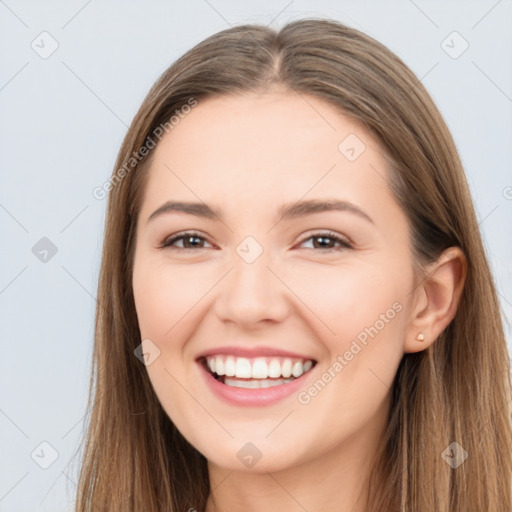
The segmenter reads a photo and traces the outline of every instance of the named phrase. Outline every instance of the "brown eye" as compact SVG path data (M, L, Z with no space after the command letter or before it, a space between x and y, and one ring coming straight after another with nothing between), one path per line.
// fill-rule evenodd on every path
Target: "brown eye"
M201 245L205 243L204 242L208 243L205 238L194 232L185 232L172 237L168 239L163 242L162 247L170 247L180 249L199 249L206 248ZM174 245L175 243L181 241L182 241L182 246L178 246Z
M324 233L320 233L309 237L301 242L302 245L307 241L314 240L312 248L316 249L317 248L323 249L327 251L334 250L341 250L346 249L352 247L348 240L337 235L337 234L330 232L326 232ZM338 244L338 247L335 247L335 244Z

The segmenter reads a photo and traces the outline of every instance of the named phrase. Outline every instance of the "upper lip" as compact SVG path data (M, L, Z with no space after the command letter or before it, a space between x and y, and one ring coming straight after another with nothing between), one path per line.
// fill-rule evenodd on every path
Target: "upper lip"
M279 349L274 347L268 347L264 346L252 347L227 346L217 347L206 350L197 356L197 360L208 356L219 355L230 355L238 357L244 357L249 358L278 356L299 359L310 360L315 361L315 359L306 355L300 354L286 350Z

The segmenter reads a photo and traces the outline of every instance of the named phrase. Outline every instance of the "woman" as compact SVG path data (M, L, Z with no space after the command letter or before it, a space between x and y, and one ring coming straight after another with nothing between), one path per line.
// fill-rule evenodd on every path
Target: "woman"
M140 511L309 510L413 512L511 511L510 371L498 301L461 163L451 135L428 93L410 70L384 46L360 32L333 21L312 19L292 22L277 32L263 26L237 26L206 39L174 63L149 91L125 138L111 179L98 298L91 413L76 510Z

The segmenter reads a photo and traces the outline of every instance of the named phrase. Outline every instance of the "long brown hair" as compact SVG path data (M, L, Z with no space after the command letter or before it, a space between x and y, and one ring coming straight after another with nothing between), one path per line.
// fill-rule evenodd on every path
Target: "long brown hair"
M211 36L186 53L169 68L153 86L136 115L123 142L110 183L98 296L87 436L78 486L76 511L140 511L149 512L203 510L210 490L206 459L183 438L163 410L151 386L146 370L133 352L141 342L134 303L131 281L137 217L151 156L130 161L183 105L211 96L263 90L277 83L299 94L310 94L323 99L351 118L360 121L380 141L390 163L392 191L410 221L412 246L419 266L432 262L446 247L459 246L467 257L467 278L456 316L432 346L421 352L404 355L393 384L388 426L369 486L369 510L412 512L465 512L469 510L505 512L512 510L512 467L511 391L509 359L498 300L461 162L449 130L427 91L408 67L386 47L361 32L331 20L305 19L289 23L278 31L259 25L237 26ZM467 452L467 459L456 468L446 461L454 441Z

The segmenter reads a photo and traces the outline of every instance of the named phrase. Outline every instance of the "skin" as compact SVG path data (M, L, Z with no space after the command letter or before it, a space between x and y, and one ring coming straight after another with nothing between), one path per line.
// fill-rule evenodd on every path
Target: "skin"
M391 386L403 353L426 349L453 318L463 284L465 268L464 255L457 249L450 247L430 269L429 278L422 280L415 274L407 219L385 183L389 176L383 150L369 132L319 98L279 89L264 92L204 99L159 143L153 156L137 226L133 281L134 294L142 341L149 338L161 353L147 368L152 385L167 414L190 443L206 456L216 508L210 496L206 511L365 511L365 483L386 424ZM244 407L227 404L212 394L201 376L195 358L204 350L225 345L277 347L313 357L317 362L302 389L306 392L350 347L353 340L397 303L401 310L354 356L308 404L300 403L296 394L273 405ZM278 209L284 203L327 198L350 201L370 217L371 221L349 211L330 211L279 221ZM222 211L223 221L174 212L147 219L167 200L203 202ZM337 148L348 134L355 134L367 147L355 161L350 161ZM264 250L251 265L237 254L236 247L250 234ZM263 456L251 469L244 466L236 454L250 440ZM195 230L202 237L185 248L183 239L164 249L160 245L173 234ZM318 236L328 230L351 241L351 248ZM426 341L415 340L421 331Z

